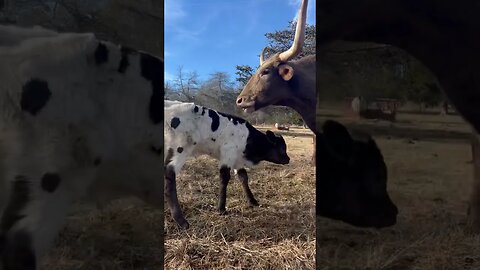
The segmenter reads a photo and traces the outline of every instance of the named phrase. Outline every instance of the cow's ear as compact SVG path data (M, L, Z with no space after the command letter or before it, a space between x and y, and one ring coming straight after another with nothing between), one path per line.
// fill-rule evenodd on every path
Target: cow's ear
M271 131L269 130L267 130L266 133L267 138L272 142L275 142L276 138L275 134Z
M354 142L347 129L341 124L335 121L327 120L324 124L322 128L326 146L332 153L331 153L339 158L344 159L349 159L352 153L353 147Z
M278 66L278 71L280 76L286 81L288 81L293 77L294 73L294 69L290 65L284 64L282 64Z

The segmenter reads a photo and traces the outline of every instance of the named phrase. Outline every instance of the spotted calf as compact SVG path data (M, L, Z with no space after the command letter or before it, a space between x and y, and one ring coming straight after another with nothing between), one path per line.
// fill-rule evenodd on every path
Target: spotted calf
M155 187L162 186L163 167L159 165L163 152L163 60L145 53L97 40L93 34L55 33L38 28L41 32L13 27L0 36L0 90L0 200L2 213L0 223L0 268L6 270L37 269L40 259L48 250L63 224L71 203L86 195L106 178L111 185L117 180L123 185L128 177L131 186L142 182L158 183Z
M218 207L221 214L225 212L227 186L231 176L231 169L236 169L244 191L248 200L251 205L258 205L248 185L248 177L245 168L255 165L264 160L278 164L289 164L289 158L286 152L286 145L282 136L277 136L269 130L264 134L243 119L190 103L183 103L176 101L165 101L165 121L164 125L165 137L165 194L168 205L174 219L181 227L187 229L189 225L182 212L178 201L176 187L176 177L189 156L207 154L219 160L220 174L220 193Z

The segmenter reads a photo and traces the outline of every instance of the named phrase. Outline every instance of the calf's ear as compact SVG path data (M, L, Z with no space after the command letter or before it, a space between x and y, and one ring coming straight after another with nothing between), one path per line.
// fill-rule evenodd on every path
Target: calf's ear
M288 81L293 77L294 73L294 69L290 65L284 64L282 64L278 66L278 71L280 76L286 81Z
M271 142L275 142L276 137L274 133L272 131L268 130L266 132L267 140L268 138Z
M335 121L327 120L322 127L324 140L325 140L325 146L330 150L331 154L343 160L348 160L352 154L354 142L347 129L341 124Z

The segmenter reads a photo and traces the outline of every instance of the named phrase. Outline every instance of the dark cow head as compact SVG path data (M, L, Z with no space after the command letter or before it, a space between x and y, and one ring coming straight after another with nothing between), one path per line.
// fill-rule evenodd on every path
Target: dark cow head
M344 126L334 121L326 121L323 127L323 133L317 134L317 165L316 210L318 215L343 221L356 226L365 227L374 227L379 228L394 225L398 211L387 192L387 169L381 153L374 140L370 138L366 141L354 140Z
M277 164L289 164L290 159L287 153L287 147L285 141L281 135L275 135L272 131L268 130L265 134L259 131L249 124L247 124L249 131L247 142L244 154L245 158L256 164L263 160L271 162Z
M293 58L300 53L305 37L306 14L308 1L303 0L300 10L295 34L295 38L291 47L287 50L283 52L275 54L267 60L264 60L265 47L260 54L260 66L256 72L247 83L237 99L237 105L248 113L252 112L269 105L286 105L279 102L281 101L290 98L292 94L291 88L295 72L295 68L302 68L300 67L295 67L289 60Z

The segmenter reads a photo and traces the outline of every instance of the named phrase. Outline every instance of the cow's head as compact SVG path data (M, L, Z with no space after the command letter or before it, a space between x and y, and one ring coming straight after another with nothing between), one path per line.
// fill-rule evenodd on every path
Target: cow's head
M291 96L290 88L295 72L294 66L288 61L300 53L305 37L305 31L306 15L308 0L303 0L301 6L298 18L294 41L291 47L287 50L283 52L275 54L267 60L263 59L267 48L263 49L260 55L260 66L256 72L247 83L237 99L237 106L243 109L247 112L252 112L268 105L282 105L281 101Z
M249 135L247 141L246 147L244 153L246 159L251 161L252 163L256 164L263 160L271 162L277 164L289 164L290 159L287 153L287 147L284 138L280 135L275 135L272 131L268 130L265 134L257 130L252 126L248 123Z
M272 131L268 130L265 135L270 145L269 149L266 154L266 160L277 164L288 164L290 160L290 159L287 153L287 147L284 138L280 135L275 135Z
M354 140L344 126L334 121L326 121L323 127L323 133L317 134L317 193L316 210L318 215L346 222L353 225L363 227L374 227L379 228L394 225L398 211L387 192L387 169L381 153L374 140L369 137L366 141Z

